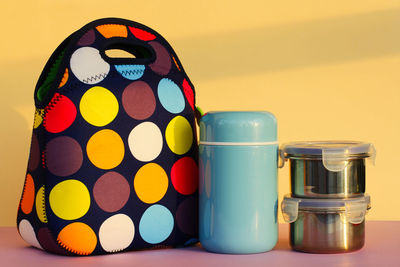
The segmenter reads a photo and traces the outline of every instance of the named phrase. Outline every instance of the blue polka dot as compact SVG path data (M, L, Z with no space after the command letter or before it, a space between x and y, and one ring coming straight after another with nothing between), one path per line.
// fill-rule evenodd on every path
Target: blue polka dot
M161 103L164 108L171 113L176 114L182 112L185 106L185 100L181 90L178 85L177 85L172 81L170 79L164 78L159 82L158 87L158 96Z
M132 80L136 80L142 77L145 69L145 66L143 65L115 65L116 70L124 77L127 79Z
M144 213L140 221L139 226L139 231L141 236L143 240L151 244L156 244L161 242L167 239L171 233L173 229L174 224L174 220L172 215L170 211L165 207L161 205L157 204L149 207Z
M190 239L184 243L184 246L190 246L195 244L199 242L200 241L196 238L191 238L193 239Z

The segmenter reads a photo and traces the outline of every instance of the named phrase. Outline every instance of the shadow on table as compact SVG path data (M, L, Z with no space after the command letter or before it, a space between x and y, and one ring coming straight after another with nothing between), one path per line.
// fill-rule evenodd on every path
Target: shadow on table
M281 251L286 251L291 250L291 249L288 236L286 234L285 236L279 237L279 239L276 245L272 250ZM203 248L200 243L198 243L190 247L186 247L183 249L189 250L193 252L209 252Z

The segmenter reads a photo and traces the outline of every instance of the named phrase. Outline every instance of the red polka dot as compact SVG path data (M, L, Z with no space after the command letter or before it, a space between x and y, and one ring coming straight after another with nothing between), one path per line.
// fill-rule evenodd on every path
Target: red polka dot
M184 92L185 95L189 103L193 110L194 110L194 92L192 88L186 79L184 79L182 85Z
M135 37L141 40L146 41L154 40L156 37L156 36L146 31L142 30L138 28L133 27L129 27L130 30Z
M63 131L67 129L74 121L76 117L77 111L75 106L69 98L58 93L56 93L50 102L45 109L44 126L47 131L53 133L58 133Z
M184 195L188 195L193 194L197 190L198 184L198 169L197 165L193 159L189 157L184 157L175 162L171 170L171 180L175 190Z

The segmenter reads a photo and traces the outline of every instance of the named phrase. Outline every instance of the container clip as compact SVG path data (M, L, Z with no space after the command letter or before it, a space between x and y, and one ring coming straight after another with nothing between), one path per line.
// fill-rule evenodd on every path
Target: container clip
M359 224L363 222L364 221L367 210L368 204L366 203L351 203L351 205L347 204L345 206L345 212L343 218L342 216L342 220L347 221L353 224Z
M338 172L343 170L348 164L348 158L345 156L348 154L347 149L343 148L323 148L322 151L322 159L324 167L328 170L334 172Z
M281 208L284 220L289 223L291 223L297 220L298 216L298 211L299 201L295 199L287 198L285 198L281 205Z

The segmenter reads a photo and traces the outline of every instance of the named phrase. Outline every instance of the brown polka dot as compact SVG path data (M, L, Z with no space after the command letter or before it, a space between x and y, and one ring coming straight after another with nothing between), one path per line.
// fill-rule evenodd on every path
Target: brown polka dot
M59 246L55 239L52 235L50 231L46 226L45 228L43 228L39 229L38 234L38 240L41 246L47 251L58 254L64 255L68 255L69 253Z
M160 43L156 42L152 41L154 42L149 42L149 46L150 44L154 50L156 54L156 58L155 62L149 65L151 69L155 72L160 75L167 75L169 72L171 68L171 59L170 55L166 49Z
M84 34L78 42L77 44L81 46L87 46L93 44L95 40L95 33L93 29L90 30Z
M32 172L33 171L37 168L40 161L40 153L38 140L36 134L33 133L32 138L30 152L29 160L28 165L28 170Z
M178 207L178 208L176 212L176 221L179 228L183 233L190 234L190 235L195 234L198 232L198 212L197 214L198 206L198 201L196 197L192 197L185 199Z
M116 172L111 171L106 173L99 178L96 182L93 189L93 195L96 202L99 207L103 210L107 212L114 212L119 210L124 207L124 206L128 200L130 193L130 189L128 181L120 174Z
M129 116L135 119L139 120L143 120L148 118L152 115L154 111L156 106L156 102L154 94L150 86L145 82L141 81L137 81L128 85L124 90L122 97L122 103L125 110Z
M83 158L82 150L78 142L74 139L70 137L64 136L60 136L49 141L46 146L46 152L45 154L47 169L48 167L49 171L55 175L65 177L73 174L79 170L82 164Z

